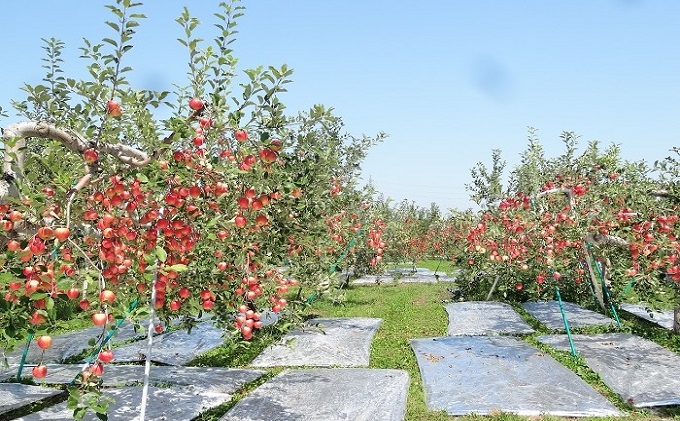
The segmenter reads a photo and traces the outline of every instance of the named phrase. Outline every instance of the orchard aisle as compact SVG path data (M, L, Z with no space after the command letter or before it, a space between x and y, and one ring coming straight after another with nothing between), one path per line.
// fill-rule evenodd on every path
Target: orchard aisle
M245 369L217 367L185 367L183 358L173 359L174 365L152 366L148 419L192 420L206 410L228 402L245 385L282 368L281 372L250 392L221 418L226 421L305 420L404 420L410 379L405 370L368 368L371 344L383 321L377 318L314 318L265 350ZM615 406L572 372L524 340L533 330L510 305L497 302L459 302L445 305L449 321L446 337L411 339L423 382L427 406L432 411L445 410L449 415L490 414L501 411L526 416L549 415L571 417L623 415ZM600 335L573 335L576 348L591 368L600 374L607 385L624 399L638 407L680 404L679 356L638 337L619 333ZM128 420L139 414L143 365L108 364L103 378L106 394L116 399L109 412L109 420ZM193 330L191 335L178 331L159 335L157 343L160 356L172 341L163 339L174 334L188 336L170 352L195 355L220 344L223 340L208 321L204 327ZM0 386L0 414L57 394L57 389L6 383ZM565 330L558 302L524 303L525 310L551 331ZM564 303L565 315L571 326L608 326L613 320L572 304ZM48 384L69 384L82 369L82 364L49 364ZM72 413L63 402L17 420L68 420ZM538 336L539 341L561 350L569 350L566 334ZM63 355L72 345L65 339L83 336L83 331L54 338L55 355ZM16 366L0 373L5 380L16 375ZM117 349L133 349L146 342L142 340ZM24 375L31 373L29 364Z

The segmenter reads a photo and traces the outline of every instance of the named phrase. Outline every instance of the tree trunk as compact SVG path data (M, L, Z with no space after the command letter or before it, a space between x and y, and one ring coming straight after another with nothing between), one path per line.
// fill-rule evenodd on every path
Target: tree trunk
M496 275L492 286L486 298L486 301L492 300L491 299L499 281L499 275Z
M676 334L680 334L680 307L675 307L674 310L674 315L673 332Z
M585 243L585 241L582 246L586 263L588 268L589 273L591 282L597 301L600 306L602 310L606 310L601 282L599 278L596 274L591 260L589 252Z

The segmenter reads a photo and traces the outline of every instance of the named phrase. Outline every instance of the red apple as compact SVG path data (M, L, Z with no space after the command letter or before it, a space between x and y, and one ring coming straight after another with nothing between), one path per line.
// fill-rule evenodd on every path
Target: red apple
M200 117L198 120L199 124L202 129L207 129L213 126L213 121L211 118L207 117Z
M238 228L242 228L246 226L247 222L247 220L244 216L240 215L239 215L235 217L235 224Z
M82 299L79 303L79 308L80 306L81 310L85 310L89 309L90 305L90 304L89 300L85 299Z
M283 146L282 141L277 139L273 139L268 146L268 148L275 152L280 152Z
M38 379L43 378L47 375L47 367L43 364L38 364L40 365L34 367L32 370L33 377Z
M192 110L197 111L203 108L204 106L204 102L199 98L193 97L195 98L190 99L189 104L189 106Z
M237 141L238 140L239 142L243 142L247 140L248 136L248 134L246 130L241 129L234 131L234 135Z
M119 102L115 100L109 100L107 103L107 112L110 116L114 118L118 118L121 117L122 113L121 107Z
M95 326L103 326L107 323L108 319L107 315L104 313L96 313L92 315L92 320Z
M104 368L102 364L98 362L97 363L93 363L89 368L89 372L93 375L97 376L101 376L103 374Z
M42 349L44 350L49 349L52 345L52 339L51 337L46 335L41 335L43 336L38 337L36 341L37 345Z
M44 240L48 240L52 238L54 235L54 230L50 227L43 226L43 227L38 228L38 229L37 233L40 238Z
M184 299L188 298L191 294L190 290L187 288L181 288L179 291L179 296Z
M62 242L66 240L70 235L70 229L66 227L58 227L54 229L54 237L58 239L58 240Z
M110 362L114 359L114 355L112 351L110 350L103 350L99 353L98 357L101 362L106 363Z
M93 148L88 148L83 152L83 156L86 162L88 163L92 163L96 162L99 158L99 154L97 150Z
M272 163L276 161L278 156L277 153L269 148L263 148L259 153L261 160L266 163Z
M169 306L171 311L178 311L181 307L181 301L177 300L172 300Z
M71 288L66 291L66 293L67 297L72 300L75 300L80 294L80 290L76 288Z
M113 303L115 299L115 294L113 291L109 290L104 290L100 292L100 297L99 297L101 302L108 302Z

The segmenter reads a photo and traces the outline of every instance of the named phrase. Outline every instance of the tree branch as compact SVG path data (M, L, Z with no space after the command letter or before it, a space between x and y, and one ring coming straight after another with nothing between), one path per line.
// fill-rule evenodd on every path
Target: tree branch
M608 235L596 233L597 234L589 234L585 236L586 241L594 244L601 245L609 245L624 249L628 249L629 245L628 241L620 237L612 235Z
M23 154L18 152L26 146L26 138L36 137L57 140L73 152L81 154L90 147L90 140L78 132L61 129L47 122L26 121L12 124L5 129L3 136L4 140L16 139L14 146L6 147L3 168L4 172L14 175L11 166L14 161L19 168L23 170ZM108 154L125 164L137 167L145 166L153 159L145 152L123 144L104 144L97 149L101 152ZM16 160L10 155L11 151L16 154Z

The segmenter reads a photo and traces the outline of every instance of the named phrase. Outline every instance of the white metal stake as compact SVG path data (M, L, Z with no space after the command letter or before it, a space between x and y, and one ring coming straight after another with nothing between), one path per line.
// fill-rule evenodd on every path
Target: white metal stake
M148 399L149 380L150 378L151 356L153 339L155 312L156 289L155 289L157 277L157 272L154 277L152 285L150 309L150 318L147 332L148 336L147 347L145 355L145 364L144 379L140 415L140 421L144 421L145 419L146 407Z

